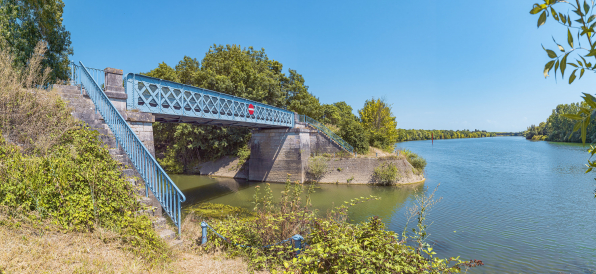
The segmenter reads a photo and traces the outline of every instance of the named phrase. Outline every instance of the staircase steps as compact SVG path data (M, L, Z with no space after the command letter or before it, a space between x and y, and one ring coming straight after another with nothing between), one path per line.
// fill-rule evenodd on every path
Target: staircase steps
M57 88L61 98L67 102L74 109L72 115L86 123L92 129L96 130L99 134L100 139L106 145L111 156L122 165L121 176L129 181L136 196L137 201L141 204L142 209L137 213L149 216L152 221L152 225L158 234L162 238L171 246L176 245L183 241L177 240L175 231L164 217L158 215L158 210L153 204L153 200L146 195L146 188L138 173L133 169L129 167L133 165L125 152L120 148L114 136L100 114L96 112L94 104L89 97L81 94L80 86L58 86Z

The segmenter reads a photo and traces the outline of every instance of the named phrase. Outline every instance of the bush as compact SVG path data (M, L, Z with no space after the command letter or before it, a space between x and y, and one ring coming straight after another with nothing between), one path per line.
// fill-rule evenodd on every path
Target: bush
M414 153L408 150L403 150L402 152L405 156L407 160L414 168L414 172L418 174L422 172L426 166L426 160Z
M398 169L395 165L390 162L385 162L378 165L373 172L373 179L377 184L382 185L393 185L401 176Z
M315 181L319 181L325 174L327 170L327 159L323 156L317 156L315 157L311 157L309 158L308 169L308 175Z

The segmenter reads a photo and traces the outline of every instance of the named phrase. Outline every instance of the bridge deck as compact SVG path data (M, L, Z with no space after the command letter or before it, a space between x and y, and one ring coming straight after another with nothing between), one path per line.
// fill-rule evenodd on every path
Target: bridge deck
M127 109L131 110L136 109L142 112L153 113L157 121L164 122L179 122L205 125L236 126L259 128L289 128L294 127L294 112L260 103L250 100L205 89L141 75L129 73L126 77Z

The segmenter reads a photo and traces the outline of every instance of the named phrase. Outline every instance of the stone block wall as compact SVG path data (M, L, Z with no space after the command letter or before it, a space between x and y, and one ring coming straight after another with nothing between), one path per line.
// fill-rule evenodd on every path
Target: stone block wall
M304 182L305 169L310 153L310 130L303 128L294 128L290 129L275 129L259 130L253 131L250 143L251 149L251 155L249 161L249 180L256 181L285 182L289 175L290 180Z
M407 184L421 182L425 180L423 174L414 174L412 165L405 159L392 159L388 160L376 158L363 158L327 158L327 171L320 181L320 183L331 183L354 184L371 184L375 183L373 177L374 169L386 162L397 166L400 176L396 184Z
M226 177L240 179L248 179L248 164L247 162L240 166L239 165L239 158L231 156L225 156L217 160L201 163L197 165L192 168L192 172L196 174L217 176L220 177Z
M331 141L326 135L322 134L315 130L311 130L310 135L310 146L311 152L317 155L325 153L332 154L337 153L343 151L337 144Z

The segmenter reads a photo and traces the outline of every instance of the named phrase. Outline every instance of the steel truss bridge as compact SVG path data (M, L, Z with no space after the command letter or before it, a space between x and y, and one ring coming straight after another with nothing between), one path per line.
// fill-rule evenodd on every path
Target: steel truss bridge
M209 90L137 74L129 73L125 78L125 88L127 95L127 110L137 109L142 112L152 113L158 122L167 122L188 123L202 125L235 126L258 128L294 128L295 118L293 112L242 98Z

